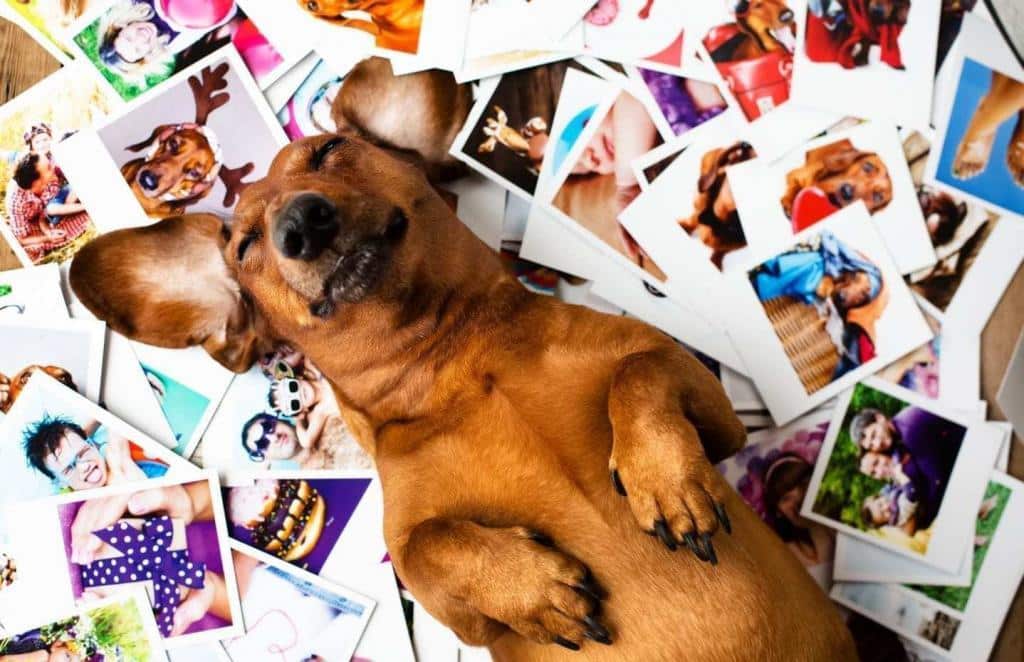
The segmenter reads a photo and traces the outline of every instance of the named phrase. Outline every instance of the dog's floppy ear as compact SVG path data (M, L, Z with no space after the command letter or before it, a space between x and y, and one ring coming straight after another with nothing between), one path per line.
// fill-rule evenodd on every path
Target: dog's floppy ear
M75 257L70 270L70 286L85 306L114 330L130 338L149 344L171 348L181 348L200 345L217 361L232 371L243 372L253 364L260 350L254 312L242 297L238 284L223 258L226 235L222 221L211 214L193 214L163 220L147 227L116 231L99 237L84 247Z
M809 157L816 152L820 155L822 165L825 171L829 173L839 173L844 171L858 159L867 153L858 150L849 139L845 139L836 143L814 150L808 154Z
M150 135L149 137L142 141L125 147L126 150L133 152L138 152L149 147L155 140L165 140L175 129L177 125L166 124L157 126Z

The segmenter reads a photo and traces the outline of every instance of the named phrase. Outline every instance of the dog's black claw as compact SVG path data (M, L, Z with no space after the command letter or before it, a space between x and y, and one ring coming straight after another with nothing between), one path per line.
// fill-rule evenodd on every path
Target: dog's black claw
M577 644L560 636L559 636L554 639L554 643L558 644L558 645L573 651L579 651L581 647Z
M611 645L612 642L609 631L604 626L591 616L583 618L587 628L586 634L587 638L604 645Z
M677 544L668 529L666 522L663 520L658 520L655 524L655 532L656 534L667 548L671 551L675 551L677 548Z
M727 534L732 534L732 525L723 504L716 502L713 505L717 517L723 528Z
M591 598L598 603L604 599L606 595L602 588L596 582L588 570L587 572L577 585L573 586L576 591Z
M701 536L701 541L707 556L707 560L712 565L717 565L718 561L717 555L713 546L710 535L704 532Z
M611 470L611 478L614 486L619 495L625 497L627 496L627 492L622 482L618 470Z
M534 531L529 534L529 539L536 543L545 547L552 548L554 547L554 541L548 536L542 533Z
M683 541L686 546L699 560L704 561L708 560L704 556L703 551L699 546L693 533L687 533L683 535Z

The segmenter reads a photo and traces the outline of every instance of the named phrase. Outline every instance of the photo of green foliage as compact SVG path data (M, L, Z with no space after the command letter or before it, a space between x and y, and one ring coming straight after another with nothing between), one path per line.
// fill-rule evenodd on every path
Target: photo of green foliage
M869 529L861 516L861 506L866 497L878 493L885 483L859 472L859 454L857 445L849 436L849 424L858 412L866 408L876 408L890 417L909 405L906 402L862 384L858 383L855 387L813 505L814 512L861 530Z
M122 99L129 101L166 80L175 72L175 61L173 57L166 58L165 66L154 68L140 77L130 80L103 64L99 52L102 41L101 26L102 19L97 19L75 36L74 41L82 50L93 65L110 84Z
M77 659L88 659L92 661L145 662L155 659L155 651L146 632L137 603L131 600L127 600L89 609L79 615L49 624L32 631L8 638L0 638L0 655L40 651L77 656Z
M963 587L933 586L909 586L907 587L963 613L966 607L990 546L991 540L997 529L1004 511L1009 501L1011 491L1008 487L989 481L983 502L992 504L976 522L976 541L984 541L983 544L974 547L972 566L971 585Z

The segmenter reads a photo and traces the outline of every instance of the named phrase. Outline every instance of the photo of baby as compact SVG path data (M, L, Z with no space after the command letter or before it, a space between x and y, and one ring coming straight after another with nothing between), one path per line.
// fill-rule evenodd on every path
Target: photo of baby
M995 70L969 58L964 58L952 106L948 119L934 176L944 186L968 194L981 201L1016 214L1024 214L1024 123L1018 118L1024 107L1024 82Z
M313 660L325 662L349 662L375 605L373 601L291 567L272 563L262 556L232 544L232 557L246 629L245 635L224 642L224 649L232 660L243 662L271 657L289 662L304 662Z
M0 447L0 460L6 468L0 494L0 502L7 503L57 494L97 489L101 487L162 477L173 471L186 471L191 467L157 442L139 433L62 384L44 375L32 378L18 400L0 423L3 438L9 442Z
M122 99L129 101L147 93L176 74L228 44L233 44L262 90L273 82L282 67L283 59L257 27L238 7L234 0L222 0L199 4L177 0L117 0L95 20L74 35L73 40L85 58L106 79Z
M115 596L127 586L140 586L146 589L162 637L166 639L199 633L216 633L223 638L239 620L233 578L229 565L223 518L215 515L217 494L213 492L209 481L201 480L67 503L57 507L72 592L77 602Z
M247 185L265 174L274 156L287 139L235 53L230 48L198 64L156 94L98 130L99 137L140 209L150 219L160 219L189 212L229 213ZM124 218L129 210L107 209L111 218ZM117 207L113 200L105 206Z
M831 585L831 567L835 546L835 531L802 516L800 511L831 417L831 411L826 409L813 412L780 428L771 427L751 434L745 447L734 456L716 466L744 500L783 541L825 590Z
M618 216L640 193L639 184L631 166L632 161L660 144L661 138L645 106L628 92L622 92L615 100L568 172L554 195L552 206L613 250L658 280L665 280L664 272L652 261L618 220ZM570 121L567 131L574 125Z
M876 357L876 323L888 307L889 295L881 269L873 261L841 241L831 232L825 231L797 245L792 249L769 260L749 272L749 279L807 393L811 394Z
M144 593L141 591L90 604L71 616L27 631L0 638L0 662L155 662L166 659Z
M754 120L786 102L789 96L796 28L796 15L784 0L761 0L754 2L743 1L717 4L722 6L720 19L702 38L702 43L715 66L738 102L747 119Z
M4 107L0 117L0 215L0 230L24 265L66 262L97 233L89 214L70 185L63 170L53 157L51 147L83 127L89 127L110 109L108 100L96 82L84 74L79 66L59 71Z
M812 500L814 512L921 554L927 553L930 538L930 530L942 505L953 470L966 434L964 426L860 382L855 386L818 490Z
M207 442L204 448L204 458L208 465L223 470L240 470L372 468L372 461L359 445L343 420L338 402L329 384L320 372L302 353L287 345L281 345L273 352L263 356L256 367L233 381L212 419L206 434L207 440L216 439L216 445Z

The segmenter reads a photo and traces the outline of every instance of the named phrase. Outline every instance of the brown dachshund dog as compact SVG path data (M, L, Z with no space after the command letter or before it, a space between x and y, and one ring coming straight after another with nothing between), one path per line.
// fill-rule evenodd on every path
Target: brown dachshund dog
M817 187L834 207L841 208L861 199L872 214L884 208L891 202L893 193L892 182L886 166L877 153L859 151L848 138L840 141L814 149L806 153L805 164L788 173L786 179L786 190L781 200L786 215L792 219L794 201L801 191L810 187Z
M57 380L67 387L77 391L72 375L66 370L57 366L29 365L10 378L0 373L0 412L7 413L20 395L32 376L38 372L44 373Z
M712 464L740 449L746 434L716 379L674 341L645 324L575 306L526 291L492 251L463 226L415 165L355 136L327 135L291 143L275 159L267 178L247 188L229 223L210 215L192 215L101 236L77 254L69 276L80 301L121 334L170 348L200 345L232 371L245 371L273 341L285 340L308 356L331 382L350 428L377 465L385 497L385 536L397 573L421 603L469 644L489 646L496 660L572 660L581 647L592 660L853 660L855 648L837 612L793 555L728 486Z
M361 30L374 36L377 47L415 54L418 50L424 7L424 0L298 0L300 5L313 15L332 22L340 26ZM349 12L364 12L370 16L370 20L348 16Z
M959 179L971 179L987 169L998 129L1008 120L1015 119L1015 125L1006 150L1006 164L1017 185L1024 187L1024 82L994 71L989 89L978 105L959 144L952 170L953 175Z
M703 243L712 250L711 260L720 269L725 255L746 245L746 240L726 174L726 167L756 158L756 152L750 144L742 141L725 148L718 148L708 151L702 158L697 192L693 205L694 212L691 216L679 221L680 226L689 234Z

